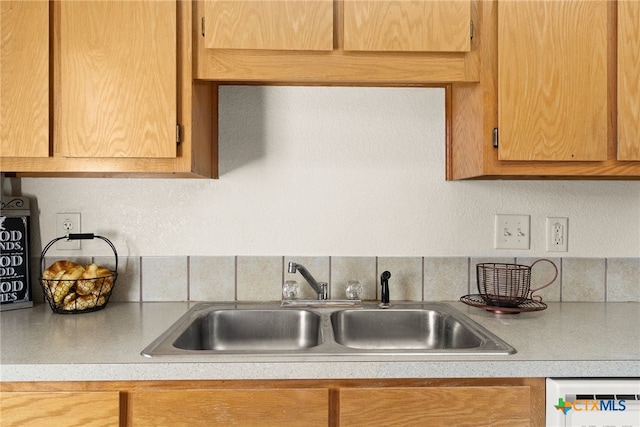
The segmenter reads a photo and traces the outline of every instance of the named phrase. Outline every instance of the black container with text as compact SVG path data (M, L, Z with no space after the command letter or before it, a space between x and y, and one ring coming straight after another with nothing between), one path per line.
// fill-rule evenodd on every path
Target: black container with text
M29 241L30 215L29 200L21 197L9 197L3 196L1 200L0 217L0 311L31 307L33 306L30 283L30 258Z

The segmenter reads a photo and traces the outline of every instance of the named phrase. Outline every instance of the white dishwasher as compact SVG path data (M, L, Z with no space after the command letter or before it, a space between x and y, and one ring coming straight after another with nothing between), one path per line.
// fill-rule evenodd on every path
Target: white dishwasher
M640 427L640 378L598 379L570 378L546 378L546 427Z

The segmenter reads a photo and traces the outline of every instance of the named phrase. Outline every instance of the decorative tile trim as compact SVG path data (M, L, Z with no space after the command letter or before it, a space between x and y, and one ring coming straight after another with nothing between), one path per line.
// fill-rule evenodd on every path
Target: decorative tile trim
M342 257L331 257L331 296L335 299L342 299L346 298L346 289L350 280L355 280L359 281L363 289L361 297L364 300L371 300L376 299L378 283L376 264L376 257Z
M475 282L470 283L469 272L469 258L461 257L439 258L431 257L433 258L424 258L424 276L423 293L425 301L439 301L456 300L465 294L477 293Z
M232 301L236 300L236 257L230 256L226 256L216 257L196 256L189 258L189 300L194 301Z
M188 300L188 268L187 257L142 257L141 277L142 301L184 301ZM123 285L118 282L118 286Z
M281 282L291 279L299 281L302 297L313 298L313 293L300 274L288 274L287 267L289 259L304 265L317 280L329 282L330 297L337 299L343 298L348 280L359 280L363 287L363 300L379 299L379 274L386 269L391 272L391 299L401 300L452 301L464 295L477 293L476 282L476 264L482 262L504 262L531 265L537 258L443 257L385 257L231 256L203 256L183 257L120 257L119 276L112 297L114 301L245 301L249 300L270 301L281 299ZM559 276L553 284L539 293L545 301L581 301L640 302L640 258L552 258L559 271ZM539 287L552 273L552 268L545 263L535 265L532 276L532 287ZM39 274L38 259L32 262L32 288L35 301L42 301L42 293L38 281ZM96 257L95 261L103 262L103 257Z
M281 300L282 287L284 272L283 257L273 256L238 256L237 261L236 286L236 299L244 301L258 301Z
M141 257L119 257L118 272L118 276L109 301L124 302L137 302L142 300L141 279ZM112 269L113 263L113 257L95 257L94 262L99 265Z
M640 302L640 258L613 258L607 260L607 265L606 272L607 276L606 283L606 300L613 302Z
M389 281L389 293L392 300L400 300L419 301L423 300L423 258L417 257L380 257L378 260L378 270L379 274L388 270L391 274ZM380 298L381 289L378 289L376 300ZM380 285L380 278L378 277L378 285Z
M600 302L605 301L606 278L606 260L598 258L564 258L562 264L562 301L567 302L577 302L581 301Z

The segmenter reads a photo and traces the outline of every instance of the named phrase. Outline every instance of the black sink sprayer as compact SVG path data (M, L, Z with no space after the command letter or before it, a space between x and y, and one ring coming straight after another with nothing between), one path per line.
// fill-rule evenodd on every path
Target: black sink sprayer
M391 277L391 273L388 271L384 271L381 276L381 288L382 286L381 295L381 303L378 305L382 308L386 308L391 307L390 301L389 288L389 278Z

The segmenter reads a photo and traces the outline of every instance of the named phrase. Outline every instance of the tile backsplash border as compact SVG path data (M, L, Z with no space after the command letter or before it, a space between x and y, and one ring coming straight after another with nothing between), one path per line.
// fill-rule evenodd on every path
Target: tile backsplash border
M483 262L500 262L531 265L537 258L519 257L367 257L322 256L227 256L119 257L119 275L110 300L119 302L160 301L271 301L280 299L282 282L295 279L299 284L301 298L313 298L314 292L299 273L291 274L287 272L287 263L292 260L306 266L316 280L329 283L329 297L336 299L344 298L348 280L359 280L363 288L363 299L371 300L380 298L379 277L384 270L391 271L390 288L391 299L418 301L453 301L467 294L476 294L476 264ZM640 302L640 258L550 258L557 266L558 276L553 284L539 292L544 301L583 302ZM533 270L531 288L538 288L553 278L553 267L548 263L538 263ZM37 279L40 274L39 270L32 272L33 301L44 301ZM95 257L92 261L108 267L113 260L106 257ZM56 260L46 258L46 266ZM31 264L39 267L39 259ZM84 257L78 261L85 262L90 258Z

